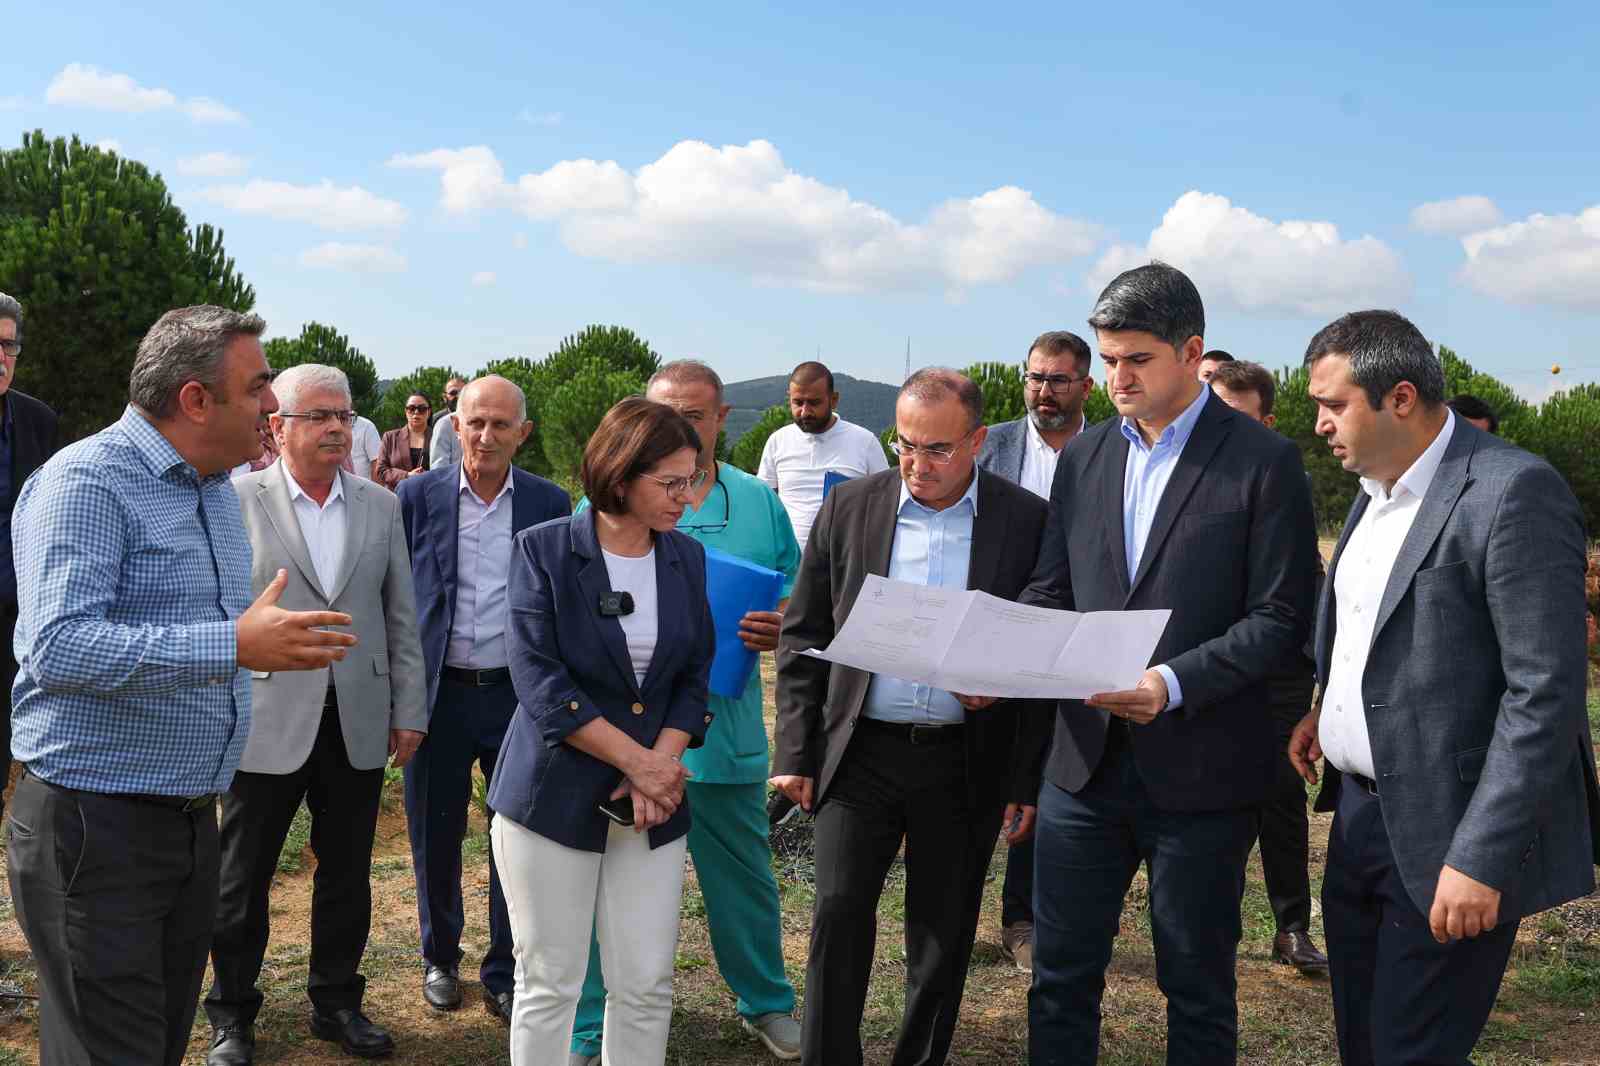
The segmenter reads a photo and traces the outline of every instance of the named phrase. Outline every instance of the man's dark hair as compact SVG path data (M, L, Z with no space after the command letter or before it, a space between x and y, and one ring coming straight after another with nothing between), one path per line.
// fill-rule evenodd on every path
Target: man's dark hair
M1383 400L1401 381L1411 382L1424 406L1435 407L1444 402L1445 381L1442 366L1429 343L1415 325L1397 312L1389 310L1365 310L1346 314L1323 328L1310 340L1303 363L1309 367L1328 355L1337 354L1348 358L1353 381L1364 390L1373 410L1381 408Z
M1261 397L1260 412L1263 418L1271 415L1275 404L1276 382L1271 372L1261 365L1250 361L1235 360L1230 358L1219 365L1209 381L1210 386L1220 385L1231 392L1240 393L1255 391Z
M1469 394L1460 394L1447 401L1447 405L1459 416L1469 419L1481 419L1488 422L1488 433L1498 434L1499 420L1497 413L1487 402L1476 396Z
M1204 337L1205 318L1202 300L1196 287L1184 273L1165 263L1155 262L1123 272L1110 282L1099 296L1087 323L1095 329L1112 332L1133 331L1150 333L1180 351L1191 336Z
M1033 341L1025 355L1025 360L1036 350L1046 357L1058 358L1064 355L1070 355L1074 358L1077 371L1081 374L1089 374L1092 360L1092 355L1089 345L1080 337L1069 331L1060 330L1045 332Z
M1212 361L1221 364L1232 363L1238 361L1232 354L1224 350L1218 349L1212 349L1204 353L1202 357L1202 361Z
M902 384L897 397L911 397L923 403L937 403L952 394L968 412L970 430L983 423L983 394L981 388L963 373L947 367L928 367L916 371Z
M817 361L806 361L796 366L789 376L788 383L795 383L806 384L820 380L824 381L827 393L831 395L835 392L834 377L827 366Z

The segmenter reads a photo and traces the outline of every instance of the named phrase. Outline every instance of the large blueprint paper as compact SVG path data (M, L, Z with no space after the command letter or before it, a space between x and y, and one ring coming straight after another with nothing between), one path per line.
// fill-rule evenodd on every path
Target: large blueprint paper
M806 654L841 664L966 695L1011 698L1076 699L1133 688L1144 674L1172 611L1166 610L1078 613L1017 604L980 591L933 588L868 574L846 622L827 649L809 649Z

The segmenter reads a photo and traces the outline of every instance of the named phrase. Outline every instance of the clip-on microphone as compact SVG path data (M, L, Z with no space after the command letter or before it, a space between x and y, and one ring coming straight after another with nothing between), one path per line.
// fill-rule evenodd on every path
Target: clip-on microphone
M632 614L635 608L634 601L629 591L603 593L599 596L598 607L599 614L603 617L619 617Z

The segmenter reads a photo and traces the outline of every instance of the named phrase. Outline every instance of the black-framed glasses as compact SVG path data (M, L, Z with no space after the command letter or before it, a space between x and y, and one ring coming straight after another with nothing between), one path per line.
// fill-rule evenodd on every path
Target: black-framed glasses
M404 408L407 413L425 413L431 411L431 406L425 404L421 405L409 404Z
M1058 374L1048 375L1032 372L1027 372L1023 375L1026 387L1031 388L1036 391L1048 389L1053 392L1062 390L1073 384L1090 379L1090 375L1075 376Z
M925 446L910 444L897 438L891 439L888 446L901 460L913 459L919 454L937 465L945 465L953 461L957 450L979 427L975 428L950 445Z
M680 523L678 527L681 531L704 533L718 533L726 530L731 520L731 498L725 484L718 478L712 490L721 489L724 506L724 516L720 522L704 522ZM701 514L706 509L702 507Z
M358 413L352 410L335 411L318 409L306 412L290 413L279 411L278 415L283 418L304 418L314 425L325 425L330 419L335 419L347 426L353 425Z
M0 352L3 352L6 356L14 358L20 355L22 348L22 341L15 339L4 339L0 341Z
M668 478L643 472L637 476L651 481L661 486L669 496L678 496L685 495L697 489L704 484L709 472L698 468L690 477L676 477Z

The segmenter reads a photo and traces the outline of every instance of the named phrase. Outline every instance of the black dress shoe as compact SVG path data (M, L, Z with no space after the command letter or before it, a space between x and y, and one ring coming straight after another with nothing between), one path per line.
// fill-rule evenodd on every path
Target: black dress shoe
M310 1021L310 1028L313 1035L323 1040L337 1042L345 1053L362 1058L380 1058L391 1054L394 1049L393 1040L385 1029L374 1024L360 1010L342 1009L326 1012L314 1009Z
M485 989L483 994L485 1009L503 1024L509 1026L511 1019L514 1002L514 994L510 991L495 993Z
M434 1009L440 1011L454 1011L462 1005L462 990L458 976L453 971L431 964L426 965L422 989L425 1001Z
M214 1029L212 1044L206 1060L206 1066L252 1066L255 1046L253 1025L225 1025Z
M1294 966L1302 975L1318 976L1327 974L1329 965L1327 957L1317 947L1307 932L1297 930L1278 933L1274 939L1273 952L1274 961Z

